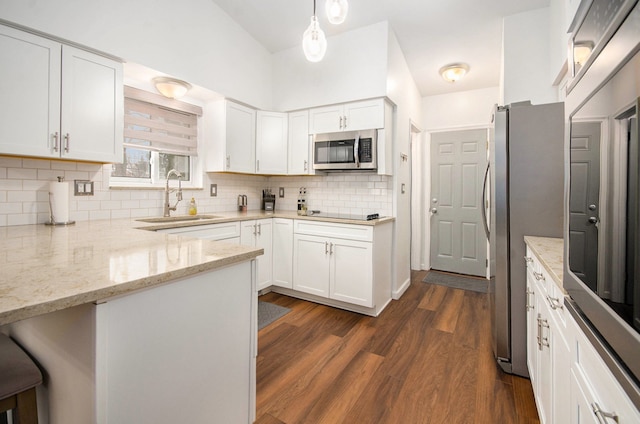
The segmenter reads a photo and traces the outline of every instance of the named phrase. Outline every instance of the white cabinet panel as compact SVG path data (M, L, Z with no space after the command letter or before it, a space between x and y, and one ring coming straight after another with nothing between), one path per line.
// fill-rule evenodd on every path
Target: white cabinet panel
M373 307L372 247L372 243L335 239L330 242L330 253L332 261L329 298L367 307Z
M293 220L289 219L273 218L273 285L293 289Z
M265 254L257 257L257 289L261 290L272 285L273 267L273 251L272 247L273 233L273 229L272 218L266 219L243 221L241 223L241 237L240 235L241 244L263 248Z
M256 133L255 129L256 121L256 110L228 101L226 103L225 149L225 156L226 162L224 170L229 172L250 173L255 173L255 141Z
M299 291L323 297L329 297L330 259L328 252L328 242L325 238L314 236L299 234L294 234L293 288Z
M0 69L0 87L3 94L0 100L0 113L5 124L0 129L0 153L44 157L74 159L101 162L121 162L123 137L123 103L122 64L111 59L11 28L0 26L0 53L4 57L12 57Z
M361 101L317 108L310 109L310 126L309 130L311 134L338 132L341 131L350 131L385 128L385 112L384 99L375 99L373 100Z
M313 168L311 164L312 157L311 156L309 129L309 110L295 112L289 113L288 150L288 174L293 175L304 175L313 173Z
M0 153L46 157L59 157L59 152L54 152L54 134L60 132L60 83L61 61L61 44L53 41L7 27L0 26L0 55L5 59L0 67L0 91L2 95L0 102L0 115L3 123L0 127Z
M287 175L288 137L288 116L286 113L259 111L257 112L256 143L256 173L260 174L279 175Z

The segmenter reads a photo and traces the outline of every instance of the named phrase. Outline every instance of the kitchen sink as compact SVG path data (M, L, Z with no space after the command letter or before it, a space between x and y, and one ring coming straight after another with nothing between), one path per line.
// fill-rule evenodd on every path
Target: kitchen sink
M176 222L193 221L213 219L220 218L219 216L211 215L183 215L181 216L159 217L155 217L136 219L139 221L149 223L159 223Z

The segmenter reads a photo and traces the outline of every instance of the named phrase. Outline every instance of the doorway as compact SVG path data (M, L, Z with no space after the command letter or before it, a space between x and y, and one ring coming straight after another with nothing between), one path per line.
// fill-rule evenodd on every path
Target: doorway
M431 228L430 245L430 255L431 269L478 276L486 276L487 241L484 229L482 209L482 199L483 179L487 161L488 129L474 129L435 133L431 137L431 195L428 201Z

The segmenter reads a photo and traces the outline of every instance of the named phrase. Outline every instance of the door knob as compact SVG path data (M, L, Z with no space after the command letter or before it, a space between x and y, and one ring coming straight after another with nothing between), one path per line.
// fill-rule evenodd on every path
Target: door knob
M436 207L432 207L434 208L431 208L430 212L433 214L437 213L437 211L438 211Z
M594 224L598 223L598 218L593 216L588 218L588 222Z

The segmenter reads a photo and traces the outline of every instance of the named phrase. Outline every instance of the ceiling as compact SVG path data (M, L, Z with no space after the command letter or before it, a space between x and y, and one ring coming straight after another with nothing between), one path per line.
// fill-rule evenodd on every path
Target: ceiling
M329 24L324 11L324 0L317 0L317 14L321 27L328 38L328 49L332 48L330 36L387 20L394 31L422 96L499 86L502 23L503 17L548 6L550 0L349 0L349 10L347 18L343 24L337 26ZM303 34L313 13L313 0L212 0L267 49L272 53L298 46L302 55L301 43ZM454 84L445 82L437 73L441 67L456 62L464 62L470 66L470 71L464 79Z

